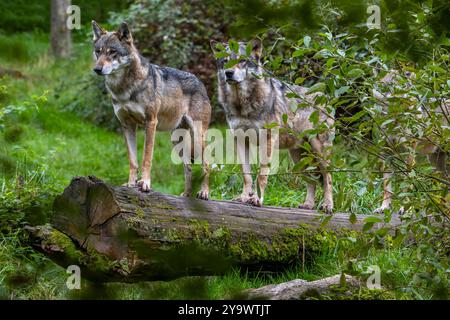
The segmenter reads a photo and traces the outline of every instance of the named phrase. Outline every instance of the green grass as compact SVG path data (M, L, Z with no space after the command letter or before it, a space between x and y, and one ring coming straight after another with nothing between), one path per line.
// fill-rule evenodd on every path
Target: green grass
M24 34L11 36L0 35L0 43L14 47L21 53L16 56L7 50L0 52L0 59L7 68L21 71L26 78L3 77L0 84L7 87L7 91L0 94L0 106L23 105L26 110L21 114L8 118L4 130L0 134L0 222L4 223L0 229L5 236L0 239L0 298L11 299L121 298L138 299L148 298L169 299L216 299L237 297L239 292L244 289L301 278L311 280L333 275L349 269L349 256L339 256L334 252L325 251L315 256L312 262L277 274L249 274L236 269L221 277L195 278L185 278L167 282L140 283L132 285L120 284L94 285L83 281L83 292L68 292L65 286L66 272L26 245L19 227L23 221L45 222L54 196L62 191L74 176L94 175L114 184L121 184L127 181L128 167L124 141L121 134L95 125L85 120L74 112L68 112L66 106L83 94L76 84L91 70L91 54L89 45L76 43L74 57L64 61L53 61L47 54L48 47L43 34ZM369 213L381 202L381 184L379 180L375 185L361 173L334 173L335 210L344 212ZM406 286L417 267L410 264L409 256L412 249L386 251L370 249L358 255L359 271L372 264L381 265L390 286ZM183 191L183 170L181 165L173 165L170 160L171 146L168 133L157 133L152 175L153 188L164 193L179 194ZM301 176L289 174L292 167L286 152L282 152L280 174L270 177L266 198L266 205L294 207L303 201L305 196L305 186ZM227 166L222 169L214 169L211 179L212 199L230 199L240 193L242 186L242 179L239 166ZM335 147L334 162L345 168L361 169L366 162L357 152L349 152L345 145L339 144ZM419 297L429 298L426 293L405 292L396 290L397 298ZM91 109L96 110L95 101L85 101ZM139 150L141 155L143 136L139 133ZM199 169L196 165L197 185L199 180ZM320 187L316 194L321 198L322 192ZM39 98L43 93L46 99Z
M0 46L3 50L0 50L0 62L14 67L23 64L37 61L44 54L49 50L48 34L37 32L33 33L9 34L0 33Z

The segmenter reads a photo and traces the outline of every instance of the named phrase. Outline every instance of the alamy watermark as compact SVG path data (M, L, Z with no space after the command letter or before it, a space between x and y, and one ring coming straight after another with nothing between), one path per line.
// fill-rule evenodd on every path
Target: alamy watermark
M69 30L72 30L77 29L77 30L81 29L81 10L79 6L75 5L71 5L67 7L66 12L67 15L66 26Z
M380 6L376 5L371 5L367 7L367 11L365 12L370 15L367 20L366 25L369 30L376 29L381 29L381 11Z
M67 279L66 281L66 285L69 290L80 290L81 288L81 271L79 266L75 265L71 265L67 267L66 272L66 273L70 274Z
M224 131L218 129L210 128L203 137L200 130L202 122L194 122L193 126L193 130L183 129L177 129L172 132L171 140L174 144L171 155L171 159L174 164L188 164L192 163L197 164L201 164L204 162L214 165L237 164L257 164L270 167L271 173L275 173L278 169L279 165L279 131L277 128L269 129L235 129L237 130L228 129ZM205 139L205 146L203 154L202 153L202 139Z
M370 274L370 275L366 282L367 288L370 290L378 290L382 289L381 284L381 270L379 266L375 265L370 265L372 266L369 266L366 272L366 273Z

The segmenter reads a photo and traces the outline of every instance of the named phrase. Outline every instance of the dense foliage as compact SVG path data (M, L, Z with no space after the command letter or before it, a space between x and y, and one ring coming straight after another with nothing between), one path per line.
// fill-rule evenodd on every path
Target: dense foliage
M435 23L442 20L442 16L450 7L438 1L404 2L396 7L391 3L383 2L382 10L392 9L379 30L361 30L365 28L363 10L368 5L361 3L355 7L357 12L346 10L345 6L331 6L331 2L323 1L317 6L300 1L292 3L292 7L263 2L257 7L253 2L250 8L260 8L256 14L249 11L248 3L242 4L241 19L237 22L241 33L261 37L268 40L269 54L266 58L265 66L268 76L276 74L288 84L310 85L309 92L322 92L327 94L317 98L316 103L327 103L327 113L336 116L337 141L352 149L369 155L368 161L358 163L366 180L378 182L383 172L394 172L395 189L393 196L394 208L404 207L406 212L403 216L405 223L393 239L395 246L411 245L411 236L416 253L410 258L423 269L413 277L406 290L413 291L422 286L432 289L436 297L447 297L448 277L450 201L448 176L436 170L425 157L415 154L426 148L423 144L431 145L442 155L450 155L450 99L450 73L448 43L448 23ZM329 22L317 32L307 30L318 26L309 24L305 12L295 16L288 8L299 9L309 7L307 12L314 16L321 12L322 22ZM370 230L375 221L389 221L392 211L386 211L384 216L366 218L366 230ZM348 170L348 163L344 160L331 163L335 171ZM302 167L315 169L316 165L310 157L301 162ZM388 227L376 231L378 241L388 236ZM309 27L302 33L292 33L293 28L303 23ZM311 134L319 133L328 128L318 126ZM397 15L403 9L403 16ZM384 83L387 76L390 80Z

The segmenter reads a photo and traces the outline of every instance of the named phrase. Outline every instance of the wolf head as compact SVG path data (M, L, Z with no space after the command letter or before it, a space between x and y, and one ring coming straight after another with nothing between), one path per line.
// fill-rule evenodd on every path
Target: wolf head
M246 54L247 43L239 42L239 48L237 53L231 50L227 43L222 43L222 46L225 47L225 51L229 56L217 59L218 73L219 78L225 81L230 85L238 84L246 80L252 79L255 75L259 77L262 73L261 63L260 65L262 50L262 43L259 39L252 42L252 48L250 56L250 59L241 59L240 56L245 56ZM219 44L217 41L211 40L211 47L214 54L218 52L217 44ZM231 67L227 68L225 66L230 60L234 60L239 59L238 63Z
M121 70L130 65L136 50L133 44L132 36L128 26L124 21L116 32L108 32L100 26L94 21L92 21L93 32L94 52L95 65L93 71L100 75L111 75Z

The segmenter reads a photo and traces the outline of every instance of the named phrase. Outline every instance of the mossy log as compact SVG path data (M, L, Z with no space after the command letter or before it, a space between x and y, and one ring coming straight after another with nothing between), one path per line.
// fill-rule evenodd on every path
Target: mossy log
M206 201L162 194L157 192L143 193L136 188L110 185L93 177L76 177L54 203L51 225L27 228L36 247L62 266L79 265L84 276L92 280L111 281L165 280L185 276L222 274L235 265L262 270L276 268L298 262L305 258L305 254L320 249L325 245L335 245L339 237L359 237L363 224L363 216L357 216L356 222L352 224L347 214L334 214L323 227L325 215L308 210L274 207L256 207L229 201ZM391 219L390 226L397 224L399 220ZM385 223L377 223L374 228L381 228Z

